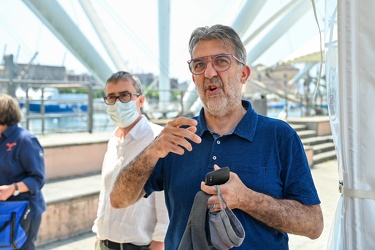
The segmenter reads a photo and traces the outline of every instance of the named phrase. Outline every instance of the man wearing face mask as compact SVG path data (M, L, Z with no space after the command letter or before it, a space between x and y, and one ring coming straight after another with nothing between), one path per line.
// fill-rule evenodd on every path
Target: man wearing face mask
M107 113L112 121L117 127L109 140L107 151L104 158L102 169L102 177L97 216L93 226L93 232L97 234L97 239L95 243L95 250L111 249L132 250L148 249L153 250L160 250L164 249L164 239L168 226L169 221L164 198L164 192L157 192L148 198L143 198L133 205L126 208L118 209L111 207L109 197L112 187L121 168L126 165L148 145L159 134L163 127L149 122L145 116L141 114L141 108L145 101L145 97L142 93L141 84L138 78L130 73L122 71L119 71L111 76L106 83L104 100L107 105Z

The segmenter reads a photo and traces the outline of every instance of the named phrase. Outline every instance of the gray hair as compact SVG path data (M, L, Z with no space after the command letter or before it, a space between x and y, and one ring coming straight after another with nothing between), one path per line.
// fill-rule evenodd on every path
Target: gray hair
M140 79L136 76L128 72L124 71L119 71L115 73L114 73L107 79L106 84L107 86L109 82L110 83L114 83L117 84L117 82L121 80L130 81L132 82L134 87L135 87L137 93L142 94L142 85Z
M192 59L192 53L195 46L198 42L203 41L216 40L220 40L226 47L234 49L234 53L236 57L242 61L242 62L247 63L247 54L246 49L244 45L236 31L232 28L228 26L218 24L210 27L207 26L203 27L199 27L194 30L191 35L189 42L189 52Z

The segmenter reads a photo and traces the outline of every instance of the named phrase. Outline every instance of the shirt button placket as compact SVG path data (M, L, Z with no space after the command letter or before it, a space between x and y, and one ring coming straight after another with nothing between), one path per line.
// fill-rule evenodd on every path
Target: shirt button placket
M213 156L212 159L215 161L217 158L217 156ZM221 143L220 140L217 140L216 143L218 145Z

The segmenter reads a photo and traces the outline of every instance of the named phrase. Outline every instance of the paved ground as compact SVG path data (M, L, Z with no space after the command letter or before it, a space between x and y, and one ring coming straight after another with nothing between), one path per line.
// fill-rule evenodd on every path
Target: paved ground
M322 209L324 218L324 229L321 237L316 240L310 240L309 238L295 235L290 235L290 250L325 250L328 242L331 228L337 205L340 195L338 191L338 164L336 160L333 161L329 161L325 163L319 164L313 167L312 170L313 177L320 197L322 203L321 204Z
M320 198L322 202L321 206L323 211L325 228L320 238L316 240L311 240L308 238L294 235L290 235L290 250L298 250L302 249L307 250L322 250L326 249L327 241L328 243L332 223L338 201L340 195L338 192L338 171L337 160L329 161L315 166L311 169ZM93 233L89 232L78 236L48 244L37 248L37 250L90 250L94 249L94 245L95 237Z

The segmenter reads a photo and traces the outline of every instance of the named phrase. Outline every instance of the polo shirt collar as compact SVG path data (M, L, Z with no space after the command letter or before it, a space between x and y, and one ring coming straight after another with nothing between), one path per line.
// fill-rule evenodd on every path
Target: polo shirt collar
M9 138L12 133L18 128L18 124L14 124L10 126L1 134L5 137L8 138Z
M252 141L254 137L258 120L258 115L254 110L250 102L246 100L242 100L242 105L247 111L244 116L241 120L237 125L233 133L237 135L250 141ZM198 123L197 128L197 135L202 136L205 131L206 131L210 132L205 121L204 116L204 108L202 108L197 119Z

